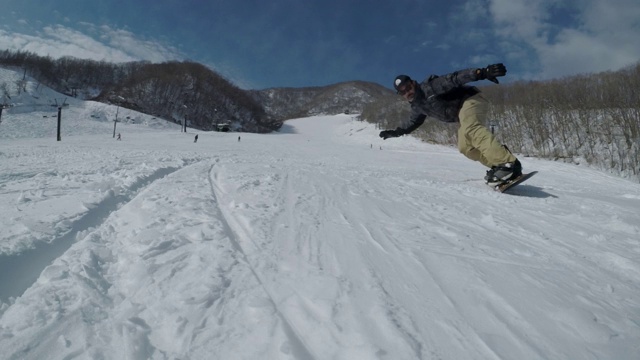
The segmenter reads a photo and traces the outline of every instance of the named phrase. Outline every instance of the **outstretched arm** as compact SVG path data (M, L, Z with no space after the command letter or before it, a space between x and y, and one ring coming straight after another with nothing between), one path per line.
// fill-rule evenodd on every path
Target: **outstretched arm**
M448 74L439 77L435 76L431 76L427 81L428 87L431 93L427 95L438 95L446 93L469 82L487 79L495 83L498 83L497 77L506 76L506 67L501 63L489 65L484 68L472 68L461 70Z
M411 133L424 123L427 115L419 114L416 116L412 117L411 121L409 126L405 128L401 127L398 127L394 130L385 130L380 132L379 136L385 140L388 138L397 137L407 134Z

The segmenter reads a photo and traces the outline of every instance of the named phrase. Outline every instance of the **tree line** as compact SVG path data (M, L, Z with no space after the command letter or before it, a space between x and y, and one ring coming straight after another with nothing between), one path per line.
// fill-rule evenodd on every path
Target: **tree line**
M575 162L585 162L591 166L625 176L640 179L640 63L618 71L579 75L545 81L523 81L480 88L491 103L487 126L495 131L496 135L515 152L529 156ZM381 128L393 128L409 117L409 106L398 96L393 96L366 107L361 116L364 120L375 123ZM455 145L458 126L429 120L413 134L419 138L432 143Z
M205 130L212 130L220 123L230 123L233 129L250 132L268 132L279 129L283 121L269 117L262 106L247 92L237 87L220 75L201 64L187 61L180 62L176 61L157 64L143 61L123 63L113 63L68 57L57 58L45 57L29 52L4 50L0 52L0 65L24 69L25 73L40 83L68 96L78 96L87 99L111 103L157 116L180 123L186 121L189 126ZM8 84L0 85L0 90L9 95Z

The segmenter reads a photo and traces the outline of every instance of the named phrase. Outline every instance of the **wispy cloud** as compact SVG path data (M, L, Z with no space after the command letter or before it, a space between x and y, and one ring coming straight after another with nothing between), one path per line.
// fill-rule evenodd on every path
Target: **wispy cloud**
M637 22L640 17L640 3L636 0L611 0L607 1L589 0L572 3L564 3L561 9L558 2L549 0L490 0L490 10L497 35L502 39L503 50L507 51L509 55L520 60L525 56L535 56L537 68L533 69L537 77L551 78L570 74L612 70L616 70L640 61L640 27ZM559 22L553 12L562 11L566 19Z
M61 25L53 25L37 30L35 34L29 34L0 30L0 48L6 49L28 51L41 55L56 58L67 56L101 61L118 62L123 62L145 60L153 62L159 62L183 58L182 54L175 48L164 44L156 40L142 39L127 30L115 29L109 26L97 26L87 23L81 23L88 30L83 32Z

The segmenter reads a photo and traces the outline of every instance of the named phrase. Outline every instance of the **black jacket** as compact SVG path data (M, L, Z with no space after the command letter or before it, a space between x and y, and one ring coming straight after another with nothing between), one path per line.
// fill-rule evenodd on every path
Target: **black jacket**
M464 101L470 97L480 92L476 87L466 86L466 83L479 80L476 68L460 70L446 75L440 76L432 75L417 86L415 96L411 103L411 115L409 121L396 129L406 134L410 133L422 125L427 117L431 117L444 122L459 122L458 115Z

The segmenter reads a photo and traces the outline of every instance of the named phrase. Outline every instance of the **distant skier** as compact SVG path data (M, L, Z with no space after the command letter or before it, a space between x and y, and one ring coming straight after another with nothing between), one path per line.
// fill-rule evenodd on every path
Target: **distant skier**
M121 139L121 135L122 134L118 133L117 138L118 141L122 140Z
M196 134L194 139L194 143L197 143L198 139L198 134Z
M502 63L489 65L485 68L473 68L461 70L441 76L432 75L420 84L406 75L398 75L394 81L394 87L398 94L404 97L411 104L411 114L408 122L394 130L385 130L380 132L379 136L385 140L392 137L398 137L412 132L422 125L428 116L444 122L458 122L458 150L471 160L478 161L489 168L484 178L489 185L500 184L522 175L522 167L518 159L487 130L483 125L486 121L488 110L488 101L480 94L480 90L475 87L464 85L470 82L486 79L498 84L497 78L506 75L506 68Z
M241 141L241 137L239 136L238 135L238 140L236 141L240 142Z

